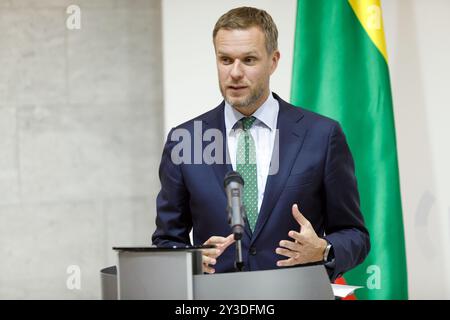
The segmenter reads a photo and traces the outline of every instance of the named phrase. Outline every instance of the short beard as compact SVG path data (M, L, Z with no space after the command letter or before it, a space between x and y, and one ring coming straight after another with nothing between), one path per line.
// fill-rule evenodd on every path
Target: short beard
M222 91L222 95L228 104L229 104L234 108L250 108L254 106L257 101L261 98L264 93L264 89L260 87L258 87L251 91L250 96L246 99L240 102L237 102L233 103L227 99L227 98L224 93Z

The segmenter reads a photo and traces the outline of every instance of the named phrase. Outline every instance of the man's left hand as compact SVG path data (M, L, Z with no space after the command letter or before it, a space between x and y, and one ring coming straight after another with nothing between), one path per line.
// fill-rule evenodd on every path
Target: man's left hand
M284 240L280 241L279 246L276 250L277 254L288 257L288 259L278 261L277 266L283 267L322 261L323 259L323 255L327 245L327 241L318 237L310 222L301 214L296 204L294 204L292 208L292 214L300 226L300 232L289 231L288 235L295 241Z

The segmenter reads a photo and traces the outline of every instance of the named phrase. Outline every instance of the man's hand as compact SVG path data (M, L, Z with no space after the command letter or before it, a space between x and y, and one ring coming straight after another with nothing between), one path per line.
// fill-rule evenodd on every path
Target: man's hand
M208 239L203 245L216 245L216 248L206 249L202 249L203 257L202 255L203 265L203 272L209 273L211 274L215 272L215 269L211 265L216 265L216 260L225 250L229 245L235 242L233 233L227 237L213 236Z
M289 231L288 236L294 239L294 241L284 240L280 241L279 245L281 246L276 249L277 254L288 257L288 259L278 261L276 266L292 266L302 264L315 262L323 260L323 255L327 245L327 241L318 237L310 222L301 214L296 204L294 204L292 208L292 214L300 226L300 232L293 231Z

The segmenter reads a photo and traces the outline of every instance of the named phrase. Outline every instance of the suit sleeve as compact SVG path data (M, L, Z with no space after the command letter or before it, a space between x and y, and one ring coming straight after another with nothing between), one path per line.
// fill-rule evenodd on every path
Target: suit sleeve
M326 201L326 223L325 228L326 234L325 238L332 244L334 252L334 261L331 268L327 268L332 281L347 271L362 263L368 254L370 247L369 233L364 224L364 219L360 210L360 202L355 173L354 162L344 134L340 126L336 123L333 127L330 132L325 168L325 181L324 181Z
M160 247L167 247L191 245L189 235L192 228L191 214L189 204L189 193L184 183L182 172L182 164L175 164L172 160L171 154L173 148L177 142L170 139L173 129L169 133L164 148L159 170L159 175L161 188L156 200L156 207L157 211L156 222L156 229L152 237L152 243Z

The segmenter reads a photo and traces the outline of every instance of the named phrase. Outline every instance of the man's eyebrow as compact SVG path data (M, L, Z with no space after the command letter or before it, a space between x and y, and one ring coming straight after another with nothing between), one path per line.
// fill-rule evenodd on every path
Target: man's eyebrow
M246 56L258 56L258 53L254 51L251 51L244 54Z
M251 51L247 52L241 55L244 56L257 56L258 54L254 51ZM224 52L220 51L219 50L217 54L223 56L228 56L231 54Z

